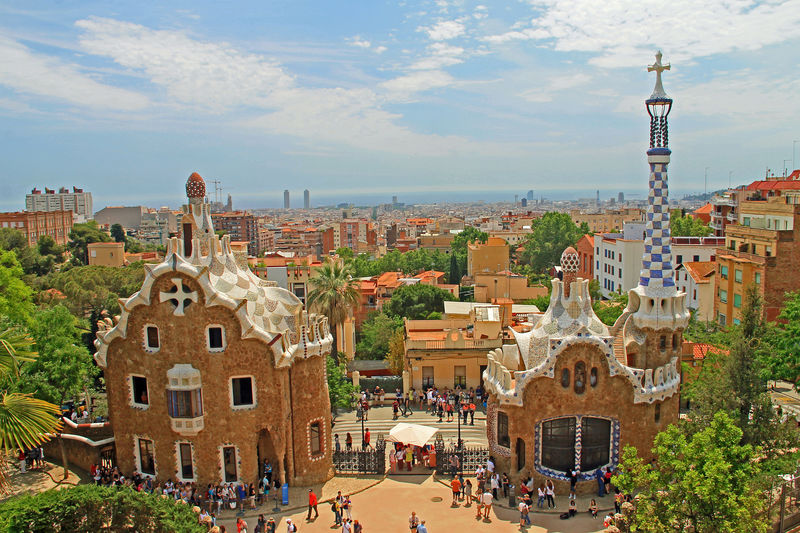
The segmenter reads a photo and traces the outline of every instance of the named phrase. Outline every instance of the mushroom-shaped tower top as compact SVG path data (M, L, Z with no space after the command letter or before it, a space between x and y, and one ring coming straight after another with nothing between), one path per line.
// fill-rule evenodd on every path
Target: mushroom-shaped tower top
M204 198L206 191L204 179L196 172L191 174L186 183L186 193L188 198L193 199Z
M560 262L563 271L573 273L578 271L580 266L579 255L577 251L574 247L571 246L566 248L562 254Z

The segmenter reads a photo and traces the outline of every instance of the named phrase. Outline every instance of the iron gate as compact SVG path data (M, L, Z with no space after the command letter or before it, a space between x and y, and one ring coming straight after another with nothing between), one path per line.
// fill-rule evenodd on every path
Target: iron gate
M436 453L436 474L452 473L450 464L451 458L454 455L458 457L459 472L475 472L480 465L486 466L488 460L490 456L488 448L473 446L464 446L460 447L454 446L445 446L441 435L437 435L434 445Z
M374 449L360 450L344 450L333 453L333 464L337 473L365 473L384 474L386 469L385 456L385 442L382 434L378 434Z

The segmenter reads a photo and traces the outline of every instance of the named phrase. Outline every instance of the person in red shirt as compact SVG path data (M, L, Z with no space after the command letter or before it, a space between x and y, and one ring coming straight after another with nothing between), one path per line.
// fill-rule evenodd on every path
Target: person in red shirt
M461 487L461 483L457 477L453 477L455 478L451 482L451 487L453 496L452 507L458 506L458 498L460 493Z
M311 512L313 508L315 515L314 519L318 518L318 512L317 508L318 502L316 494L314 493L312 489L308 490L309 495L308 510L307 521L311 521Z

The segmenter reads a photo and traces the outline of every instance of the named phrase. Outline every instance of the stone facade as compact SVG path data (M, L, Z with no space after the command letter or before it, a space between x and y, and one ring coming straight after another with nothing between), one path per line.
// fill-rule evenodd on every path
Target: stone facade
M172 479L193 480L201 485L228 481L255 482L259 476L259 464L269 459L279 479L296 485L321 482L331 477L330 414L324 358L330 352L332 340L325 318L307 314L296 296L244 270L236 261L227 238L216 238L206 204L190 196L191 216L183 219L193 224L191 246L172 238L165 260L157 266L146 266L146 276L140 291L121 303L122 312L116 323L101 323L95 358L105 371L110 416L116 442L116 458L123 472L146 472L160 480ZM145 457L152 454L154 465Z

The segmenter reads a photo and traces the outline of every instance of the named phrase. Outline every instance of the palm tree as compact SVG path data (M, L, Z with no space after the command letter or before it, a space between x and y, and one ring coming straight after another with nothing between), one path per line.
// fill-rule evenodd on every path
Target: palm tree
M326 261L321 267L316 268L309 282L312 288L308 295L307 300L309 308L327 317L334 339L332 351L336 352L336 330L339 325L343 324L350 315L352 308L359 304L360 298L357 282L352 276L349 267L337 262Z
M0 447L5 454L30 449L49 439L51 434L58 432L61 427L59 406L34 398L30 394L10 393L3 389L0 393ZM8 328L0 332L0 383L7 387L11 381L19 378L19 365L23 362L32 361L39 355L30 348L35 342L25 332L16 328ZM0 491L4 488L7 482L7 476L3 468L0 468Z

